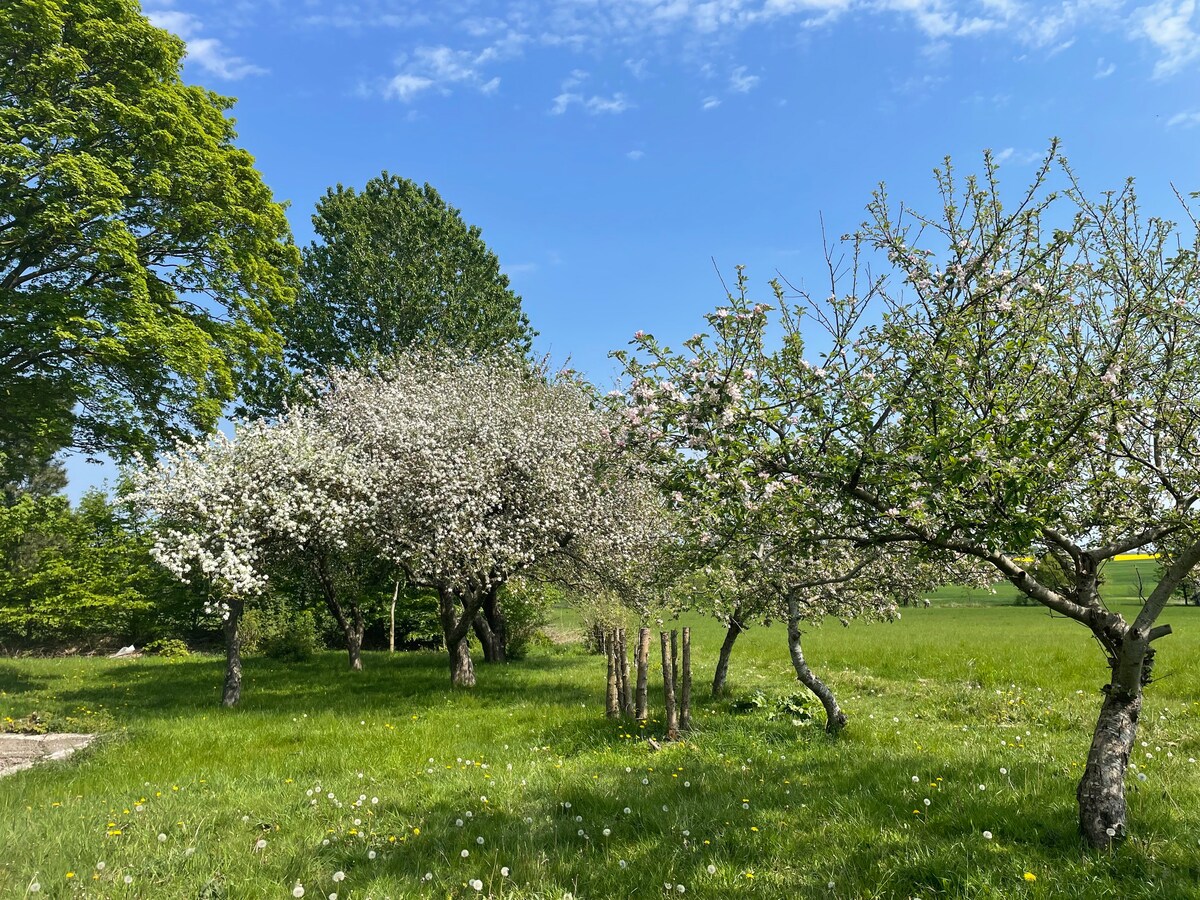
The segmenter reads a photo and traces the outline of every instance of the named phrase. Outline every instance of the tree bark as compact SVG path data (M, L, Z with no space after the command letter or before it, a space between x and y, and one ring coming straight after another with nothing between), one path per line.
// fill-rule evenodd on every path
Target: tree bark
M721 695L725 690L731 654L736 640L745 629L741 621L742 607L738 606L734 611L729 621L725 637L721 646L712 684L712 696L715 698Z
M223 689L222 706L229 708L234 707L240 702L242 674L240 621L245 603L240 599L232 599L227 602L229 613L223 625L226 641L227 663Z
M647 718L648 657L650 644L650 629L642 626L639 630L639 640L636 659L637 677L635 718L640 722L645 722Z
M674 672L674 661L669 633L660 631L660 637L666 713L667 739L672 741L678 739L678 721L676 703Z
M470 656L467 637L483 600L479 596L464 597L461 601L450 591L438 588L439 618L450 662L452 687L472 687L476 684L474 668Z
M395 653L395 616L399 592L401 585L401 581L397 580L394 587L393 595L390 607L389 626L389 653Z
M316 574L328 609L345 635L350 670L362 671L361 648L365 628L362 611L356 601L349 604L350 618L346 616L346 611L338 599L335 582L324 558L319 558L316 564Z
M604 632L603 641L607 667L606 698L605 702L606 716L610 718L617 718L619 714L618 703L619 693L617 669L615 631Z
M832 735L836 735L847 725L847 717L841 709L832 691L809 667L804 658L801 641L799 606L795 599L789 598L788 639L790 655L798 680L808 688L821 702L826 714L826 731Z
M506 642L506 623L494 588L484 596L482 605L471 622L483 650L485 663L503 663L507 661Z
M691 659L690 628L685 626L682 630L682 679L680 689L680 708L679 723L681 731L689 731L691 727L691 712L690 708L691 690Z
M619 628L618 633L618 655L619 677L621 695L620 702L622 715L632 718L634 714L633 692L630 682L630 675L628 651L626 640L626 633L624 628Z
M1104 686L1105 699L1095 728L1086 766L1077 790L1080 831L1091 846L1104 849L1127 834L1127 806L1125 796L1125 779L1130 755L1135 743L1138 721L1142 705L1144 683L1148 682L1154 654L1145 640L1139 641L1132 631L1117 646L1110 662L1113 672L1110 683Z

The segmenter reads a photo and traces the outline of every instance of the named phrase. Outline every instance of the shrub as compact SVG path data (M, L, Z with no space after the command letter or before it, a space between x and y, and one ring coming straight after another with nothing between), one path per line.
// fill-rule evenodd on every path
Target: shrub
M309 660L321 645L314 616L309 610L303 610L282 623L283 627L277 629L262 642L262 650L268 657L279 660L299 662Z
M183 658L191 655L187 644L182 640L171 638L161 638L147 643L143 648L143 652L161 656L165 658Z

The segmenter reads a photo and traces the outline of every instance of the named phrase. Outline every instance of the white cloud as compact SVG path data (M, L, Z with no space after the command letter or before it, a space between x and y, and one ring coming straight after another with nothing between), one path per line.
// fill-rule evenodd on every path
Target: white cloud
M393 77L384 88L384 96L390 99L394 98L404 102L410 102L417 96L432 87L434 83L432 79L420 76L405 74L400 74Z
M645 155L644 151L639 149L635 149L627 152L624 156L633 161L640 161Z
M1112 75L1116 71L1116 67L1115 63L1109 62L1102 57L1097 60L1094 76L1095 79L1104 79Z
M760 80L759 76L746 74L747 66L739 66L733 70L730 76L730 89L735 92L744 93L748 92L756 86Z
M721 106L721 100L715 96L708 96L702 102L702 110L709 110Z
M1200 111L1190 111L1188 112L1180 112L1170 118L1167 123L1167 127L1177 127L1190 128L1200 125Z
M487 96L496 93L500 84L499 76L486 77L485 66L521 55L527 37L520 32L509 31L489 45L479 50L456 49L446 45L420 46L413 51L411 57L401 58L403 70L385 83L382 94L386 97L409 103L432 88L446 95L459 86L472 87Z
M1133 18L1137 35L1151 42L1159 50L1160 58L1154 67L1154 76L1161 78L1175 74L1200 57L1200 36L1192 25L1196 10L1195 0L1161 0L1156 3L1141 8L1135 11Z
M173 9L147 10L146 16L154 26L170 31L186 42L187 59L199 65L208 73L222 80L237 80L250 75L266 74L267 70L228 52L220 40L209 37L202 37L203 25L200 19L192 14Z
M633 107L632 102L623 94L618 92L610 97L595 95L587 97L577 92L564 91L554 98L549 112L554 115L561 115L574 105L578 105L591 115L610 114L619 114Z

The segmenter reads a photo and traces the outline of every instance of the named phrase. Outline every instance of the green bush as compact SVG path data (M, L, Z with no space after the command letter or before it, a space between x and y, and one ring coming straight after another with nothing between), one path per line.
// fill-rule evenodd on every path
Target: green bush
M153 654L168 658L183 658L191 655L187 644L182 640L171 638L159 638L148 643L142 648L145 653Z
M299 662L309 660L321 646L315 619L311 611L304 610L286 620L283 626L265 638L262 644L262 650L267 657L279 660Z
M500 603L504 614L507 633L506 654L509 659L516 660L524 658L537 637L548 622L549 611L557 596L553 588L527 580L518 580L507 585L500 595Z

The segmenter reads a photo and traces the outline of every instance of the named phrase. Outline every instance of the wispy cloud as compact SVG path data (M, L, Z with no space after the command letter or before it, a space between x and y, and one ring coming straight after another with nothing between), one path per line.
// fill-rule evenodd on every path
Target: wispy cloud
M585 70L575 69L561 82L559 94L553 98L550 113L554 115L561 115L574 106L579 106L591 115L608 114L618 114L630 109L634 105L621 91L607 97L596 94L589 96L578 89L591 77Z
M409 102L433 89L443 94L448 94L458 87L470 87L486 95L496 93L502 81L499 76L491 75L486 70L489 65L520 56L527 38L519 32L508 31L480 50L456 49L446 45L420 46L400 59L401 71L385 82L382 92L385 97Z
M1184 111L1176 114L1169 119L1167 123L1167 127L1177 127L1190 128L1200 125L1200 111Z
M185 41L187 48L187 59L199 65L208 73L221 80L237 80L250 75L266 74L267 70L229 52L219 39L202 36L203 24L199 18L191 14L173 9L146 10L147 16L153 25L172 32Z
M733 70L730 76L730 89L735 92L742 93L750 92L760 81L760 77L756 75L747 75L747 66L739 66Z
M632 161L640 161L645 155L644 151L639 149L635 149L627 152L625 156Z
M722 101L719 97L713 96L708 96L703 100L701 105L703 110L708 110L716 108L720 106Z
M1097 60L1095 72L1093 77L1096 79L1104 79L1114 74L1117 68L1116 64L1108 61L1102 57Z
M1196 10L1195 0L1163 0L1137 10L1134 17L1137 34L1150 42L1158 49L1160 57L1154 68L1154 76L1160 78L1175 74L1200 57L1200 35L1193 26Z

